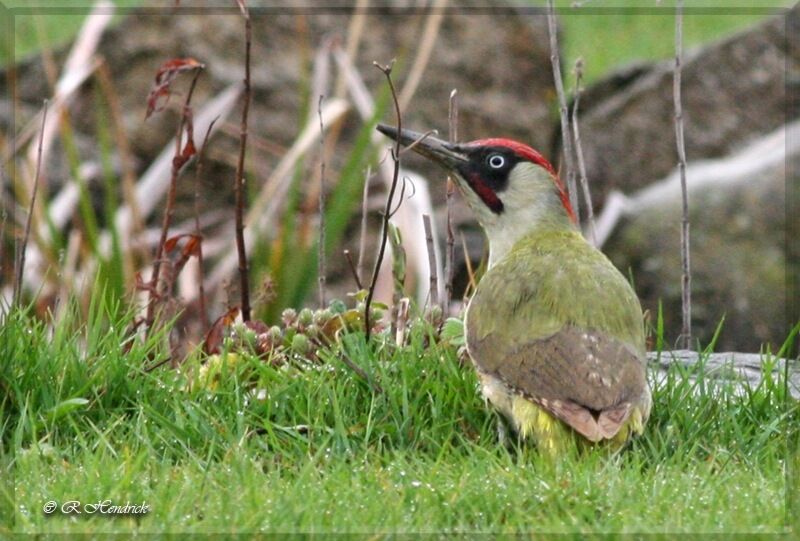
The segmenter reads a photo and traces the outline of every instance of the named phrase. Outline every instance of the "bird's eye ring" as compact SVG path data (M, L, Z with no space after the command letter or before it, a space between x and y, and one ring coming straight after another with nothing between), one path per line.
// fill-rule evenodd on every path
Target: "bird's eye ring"
M498 154L493 154L489 156L487 161L490 167L494 169L500 169L505 165L506 161L502 155Z

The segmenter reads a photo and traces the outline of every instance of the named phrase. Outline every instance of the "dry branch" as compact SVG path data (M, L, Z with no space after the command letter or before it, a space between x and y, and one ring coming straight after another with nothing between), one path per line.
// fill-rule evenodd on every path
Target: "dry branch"
M464 303L466 304L470 295L476 290L477 284L477 280L471 263L469 251L467 245L466 239L462 231L461 234L461 238L466 267L467 267L468 283L464 293Z
M426 239L426 245L428 250L428 254L430 271L430 285L429 289L430 303L431 308L438 304L438 286L437 269L436 256L430 216L424 213L423 217L423 221Z
M184 104L175 139L175 149L172 163L170 183L162 222L161 235L159 242L156 248L156 254L153 263L153 271L149 288L149 297L146 316L146 327L149 334L152 330L156 304L158 300L159 277L164 254L164 250L174 210L178 179L188 160L196 153L193 141L193 121L190 103L198 78L203 66L199 64L194 68L194 74ZM185 130L187 135L186 145L182 145L182 136Z
M363 288L358 271L352 257L350 250L344 248L343 255L348 264L348 265L357 287L359 291Z
M681 335L683 347L689 350L691 343L691 278L688 195L686 175L686 161L681 93L683 1L678 0L676 7L675 34L675 60L673 93L675 113L675 128L678 159L678 166L681 182L682 204L681 235L681 265L682 331Z
M455 189L455 185L452 177L448 175L446 181L446 231L445 276L445 295L443 303L443 313L445 317L449 316L453 290L454 268L455 241L453 228L452 209L452 201ZM458 107L457 100L457 90L453 89L450 94L448 113L448 139L451 144L457 142Z
M578 118L579 105L581 93L581 82L583 71L583 61L580 57L576 62L575 67L575 74L576 76L572 115L572 124L574 141L579 173L579 179L586 207L586 214L590 236L593 245L597 246L597 238L593 207L581 142Z
M174 152L172 148L176 142L171 140L152 164L140 177L135 190L135 198L141 212L142 219L146 219L154 210L168 188ZM217 119L224 120L231 112L241 92L240 84L233 84L203 106L194 119L195 128L200 134L208 130L213 120ZM132 209L128 204L116 211L115 224L124 249L129 240L133 227ZM104 254L109 254L111 241L109 232L104 232L101 238L101 249ZM212 135L218 128L221 122L217 122L211 130ZM56 206L55 202L50 206Z
M40 183L42 156L43 141L46 123L48 107L48 103L45 99L43 106L42 121L37 148L36 162L33 185L30 204L20 251L19 263L15 275L15 281L13 297L15 305L19 306L21 301L21 294L27 245L29 240L31 227L38 189Z
M250 79L251 63L252 24L249 12L243 0L238 0L245 22L245 68L242 116L241 115L239 156L236 170L235 185L236 212L235 216L236 226L236 243L238 258L238 266L240 282L240 298L242 318L245 322L249 321L251 314L249 294L249 283L248 270L244 232L244 201L245 183L244 172L247 141L249 108L251 99L251 83Z
M342 362L367 382L375 393L383 394L384 392L383 388L367 374L368 373L352 360L346 352L342 352L340 356Z
M199 198L199 185L201 180L205 154L209 138L217 118L209 124L201 146L199 150L195 175L194 205L195 233L197 237L203 239L200 221ZM201 322L204 334L210 327L210 323L207 310L204 283L203 264L204 260L203 247L203 243L201 240L198 250L198 265L199 269L198 290L199 303L198 305L201 317Z
M400 168L400 154L401 146L400 137L402 130L402 120L400 107L396 91L391 76L392 64L384 66L374 63L384 74L390 89L397 119L397 133L392 158L394 164L393 175L382 219L383 219L379 251L376 259L368 292L365 303L365 333L367 342L371 334L370 315L370 309L381 265L385 254L389 230L389 222L392 211L392 203L397 186Z
M433 211L427 180L420 176L415 176L414 181L416 188L414 198L409 198L392 220L401 230L405 239L409 262L415 278L420 276L420 283L427 283L428 265L421 215L427 213L432 215ZM339 47L334 47L332 51L335 59L344 76L348 91L355 108L364 121L371 121L375 113L375 103L360 75L345 52ZM390 291L389 268L385 261L379 277L378 292L379 298L389 299ZM379 172L387 191L391 188L393 174L393 165L391 160L385 159L379 162ZM420 304L425 302L427 297L427 287L417 287L417 300ZM382 144L384 136L375 130L372 141L376 145ZM387 249L391 255L391 245Z
M325 307L325 289L326 277L325 254L325 149L324 126L322 115L322 105L324 96L320 94L317 110L319 119L320 135L320 179L318 203L319 221L318 260L319 305L321 309Z
M364 259L366 248L366 244L368 217L368 203L369 189L371 174L371 167L368 166L366 170L362 198L361 213L361 223L359 243L359 251L357 267L357 282L359 285L359 289L363 289L361 285L364 274Z
M572 140L569 123L567 102L561 73L560 56L557 33L557 27L554 0L548 0L548 10L547 14L551 53L550 57L552 65L554 81L558 97L562 136L564 159L570 203L576 215L579 219L578 199L573 159L574 155L572 145Z
M291 183L287 181L297 163L306 153L316 141L319 134L319 123L315 120L308 122L291 146L278 163L249 208L246 218L246 224L248 228L244 230L245 242L252 243L256 232L272 221L283 203ZM236 253L230 253L222 258L210 274L208 281L208 287L214 287L222 283L235 268L237 263ZM323 121L327 130L348 111L349 107L346 101L334 98L326 100L322 108Z
M800 399L800 368L795 361L773 357L765 364L766 356L756 353L724 352L704 354L689 350L671 350L673 351L648 352L647 357L650 364L654 369L656 382L664 382L671 367L678 364L689 371L689 380L692 381L702 374L706 380L724 384L732 383L739 392L746 392L747 388L753 389L758 387L765 378L777 379L785 376L785 384L789 392L787 398Z

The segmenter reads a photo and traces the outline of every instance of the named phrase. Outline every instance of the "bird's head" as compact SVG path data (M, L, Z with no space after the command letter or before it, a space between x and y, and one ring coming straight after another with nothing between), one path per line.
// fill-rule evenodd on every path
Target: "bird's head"
M493 138L455 144L446 142L434 137L403 129L399 135L400 143L413 148L418 153L442 165L453 177L486 232L490 245L490 266L499 261L517 240L526 235L545 228L564 229L577 227L575 215L570 205L567 193L551 164L537 151L526 145L509 139ZM394 140L398 138L397 128L379 124L377 129Z

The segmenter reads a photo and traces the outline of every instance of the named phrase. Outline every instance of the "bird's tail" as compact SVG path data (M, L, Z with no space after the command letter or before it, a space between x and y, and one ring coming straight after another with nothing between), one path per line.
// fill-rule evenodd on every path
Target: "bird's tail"
M640 408L633 406L627 419L613 437L594 443L588 440L540 406L522 397L515 397L512 406L512 415L520 435L524 439L532 440L541 452L554 458L566 456L576 451L582 451L589 448L599 447L614 453L622 449L631 437L643 433L645 418Z

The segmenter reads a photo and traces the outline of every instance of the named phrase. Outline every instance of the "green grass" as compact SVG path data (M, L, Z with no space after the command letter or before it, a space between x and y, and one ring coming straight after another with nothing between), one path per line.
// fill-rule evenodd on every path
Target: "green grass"
M745 393L702 379L696 385L677 367L654 391L654 410L646 434L617 458L591 453L549 465L529 446L503 445L496 436L497 418L484 407L471 366L461 366L452 345L425 346L431 330L418 325L407 348L381 347L371 356L360 335L347 335L343 343L322 354L325 362L311 368L273 367L262 360L243 358L213 392L186 386L192 366L143 372L150 348L138 345L126 354L121 348L127 317L97 304L92 308L89 324L57 329L51 338L44 325L18 312L8 315L0 331L0 341L7 348L0 362L0 422L6 498L0 507L14 511L13 532L389 532L778 532L787 518L785 468L790 438L797 438L798 406L785 400L783 383L769 381ZM47 500L94 502L107 499L119 504L147 502L151 513L139 518L45 516L41 508ZM379 395L340 361L341 347L386 390Z
M576 9L564 9L559 16L563 29L563 64L562 71L570 89L574 84L573 69L577 58L583 58L586 81L590 83L600 78L611 70L636 62L672 58L675 53L674 43L675 21L673 12L665 7L662 13L641 13L625 9L608 9L606 13ZM767 13L734 11L723 13L705 14L688 10L684 16L684 47L688 52L694 47L716 40L748 27L769 16ZM585 8L601 8L604 4L587 2ZM641 7L654 7L654 2L635 4ZM785 7L792 2L782 2Z

